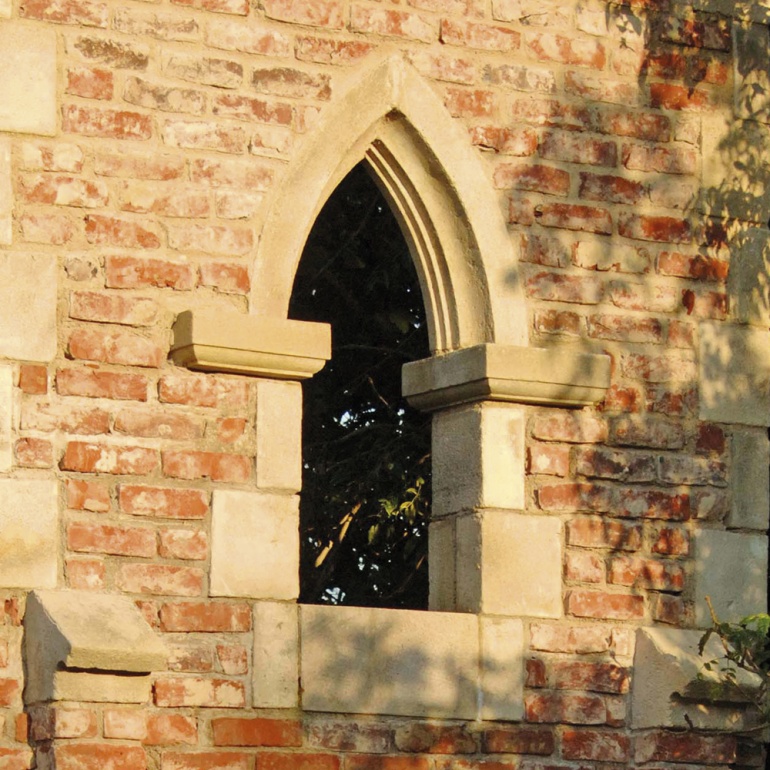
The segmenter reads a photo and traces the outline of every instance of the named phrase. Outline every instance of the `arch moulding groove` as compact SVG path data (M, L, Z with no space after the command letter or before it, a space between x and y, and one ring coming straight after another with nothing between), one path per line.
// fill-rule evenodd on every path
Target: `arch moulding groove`
M335 103L329 106L287 170L266 206L252 282L251 313L286 319L295 273L308 235L325 201L352 167L363 160L394 209L412 251L425 302L432 351L438 353L484 343L527 345L527 312L518 272L518 257L508 234L498 199L463 129L452 119L436 92L399 54L379 58L365 70Z

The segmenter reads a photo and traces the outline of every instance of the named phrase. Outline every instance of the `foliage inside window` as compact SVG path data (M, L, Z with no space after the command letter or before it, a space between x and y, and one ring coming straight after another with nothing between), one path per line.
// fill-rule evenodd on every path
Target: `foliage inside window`
M401 367L405 362L429 356L425 310L409 250L392 210L361 164L346 177L324 206L308 239L295 280L289 315L295 319L326 322L332 324L332 359L321 372L304 384L303 435L303 486L301 494L301 602L411 608L427 608L427 523L430 505L430 417L411 409L401 395Z

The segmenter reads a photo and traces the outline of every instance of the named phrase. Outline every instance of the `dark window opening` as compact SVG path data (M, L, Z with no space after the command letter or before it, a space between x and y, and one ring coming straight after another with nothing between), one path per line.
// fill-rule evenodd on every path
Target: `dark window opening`
M401 396L401 368L404 363L430 355L425 311L415 269L406 241L385 199L361 163L343 180L322 209L306 243L295 280L289 314L291 318L332 324L332 357L323 370L303 385L303 483L300 506L300 602L425 609L428 603L427 528L430 505L430 417L411 408Z

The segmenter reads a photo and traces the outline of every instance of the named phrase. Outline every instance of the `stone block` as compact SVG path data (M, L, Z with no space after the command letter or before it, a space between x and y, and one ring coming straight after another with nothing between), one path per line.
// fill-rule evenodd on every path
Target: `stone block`
M429 580L429 608L434 611L453 611L456 606L455 582L457 545L455 535L455 529L456 517L448 517L430 522L429 527L428 552Z
M290 600L297 598L299 591L299 527L298 498L294 495L287 495L219 489L213 492L210 592L212 596L246 597L261 599Z
M11 172L11 143L9 138L0 138L0 245L10 245L12 241L12 225L13 203Z
M700 418L707 421L760 426L767 426L770 421L770 333L737 325L705 322L700 325L700 346L699 367L700 389Z
M697 626L704 628L711 626L711 617L706 601L708 595L720 621L736 621L747 615L765 611L767 599L767 569L768 557L766 536L713 530L701 530L695 534L695 609Z
M519 514L506 511L488 510L474 515L461 517L457 520L457 574L456 579L457 611L548 618L557 618L562 616L562 522L557 518Z
M728 527L735 529L752 529L766 531L770 525L770 446L766 429L736 429L733 433L731 445L731 468L730 475L732 495L732 506L727 521Z
M8 366L0 366L0 472L8 471L13 466L13 437L12 433L13 421L13 392L14 377L13 368Z
M260 602L254 604L253 695L253 707L258 708L296 708L299 703L299 632L298 605L286 602Z
M297 382L285 382L270 380L258 380L257 385L256 430L256 481L258 487L286 490L297 492L301 489L302 475L302 386Z
M735 115L738 119L753 120L766 123L770 121L770 45L766 23L745 22L733 24L733 35L736 59L735 74Z
M521 407L486 402L437 413L434 418L432 443L433 459L433 494L432 513L438 517L465 510L490 507L520 509L524 507L524 442L525 416Z
M479 620L481 641L481 708L480 719L487 720L521 721L524 716L524 637L523 624L520 619L481 616Z
M12 13L12 4L11 0L0 0L0 18L10 18Z
M57 483L53 480L34 479L1 479L0 484L0 585L7 588L50 588L56 585L59 571L58 564L59 528Z
M461 719L475 719L477 715L477 685L479 673L479 638L477 617L472 615L369 608L301 605L300 611L302 705L304 710L340 713L375 714Z
M103 703L147 703L150 699L153 677L148 674L136 675L62 671L57 671L52 674L49 691L40 693L34 690L25 690L25 702L73 701Z
M0 49L3 53L0 59L0 131L48 135L54 135L56 130L56 81L57 67L55 30L38 25L28 26L23 23L6 21L0 24Z
M3 277L0 287L0 356L17 360L47 362L54 358L57 344L56 327L57 284L56 259L54 255L34 255L4 252L0 254L0 273Z
M715 660L725 662L723 649L717 638L711 637L701 656L698 647L703 631L659 628L646 628L637 630L633 670L634 674L631 693L631 728L642 729L657 727L680 728L694 727L705 730L739 730L752 726L750 716L746 710L746 692L758 686L758 679L742 671L739 675L739 682L745 693L723 683L718 673L719 664L711 671L704 670L704 663Z

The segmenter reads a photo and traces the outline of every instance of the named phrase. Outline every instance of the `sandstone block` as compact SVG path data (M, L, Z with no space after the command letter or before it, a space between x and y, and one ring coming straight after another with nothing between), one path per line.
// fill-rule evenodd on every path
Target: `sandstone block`
M474 719L477 713L477 681L479 666L478 620L474 615L349 607L332 607L301 605L300 610L302 705L305 710L341 713L362 713L443 718Z
M293 603L267 602L256 602L254 606L253 694L253 705L257 708L297 708L299 700L299 645L298 606Z
M732 507L727 521L728 527L736 529L753 529L766 531L770 525L768 521L768 513L770 509L770 448L767 433L764 429L751 430L745 429L733 431L731 450L731 469Z
M524 715L524 641L523 624L520 619L483 617L479 617L481 642L481 719L521 721Z
M13 198L11 176L11 140L3 137L0 141L0 245L10 245L12 241L12 228Z
M256 465L256 479L258 487L300 491L302 474L302 448L301 444L302 422L302 389L299 383L268 380L259 380L257 386L256 437L257 442Z
M0 131L52 135L56 132L56 34L54 30L38 26L32 27L16 22L4 22L0 27L0 51L4 52L0 60Z
M13 423L13 368L8 366L1 366L0 371L0 473L9 470L13 463L12 431Z
M4 276L0 288L0 356L25 361L49 362L56 354L56 308L57 286L56 262L54 255L38 255L2 253L0 257L0 275Z
M0 481L0 585L5 587L50 588L56 585L58 574L58 489L55 481L42 480L4 479Z
M299 592L299 525L298 500L296 496L231 490L215 490L213 495L210 593L214 596L225 596L285 600L295 599Z
M766 580L768 557L767 536L710 530L702 530L695 535L695 602L696 624L703 628L711 626L711 617L705 598L709 597L720 621L736 621L747 615L764 611L767 599L767 585Z
M429 608L434 611L453 611L456 606L456 539L455 535L456 525L456 517L449 517L430 522L429 527L428 553L429 577Z

